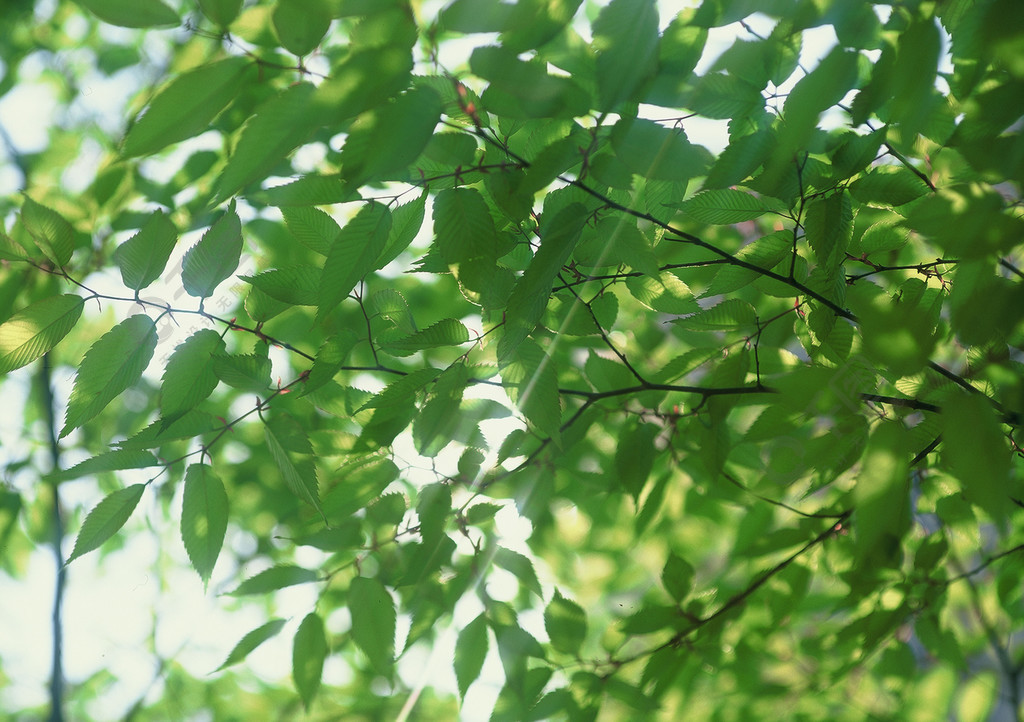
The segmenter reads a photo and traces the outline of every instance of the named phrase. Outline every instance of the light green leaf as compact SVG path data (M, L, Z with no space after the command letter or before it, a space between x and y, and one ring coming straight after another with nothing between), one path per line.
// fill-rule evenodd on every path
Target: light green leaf
M265 437L272 456L288 487L295 496L311 505L327 523L320 501L316 468L312 458L313 449L305 432L292 417L282 414L276 414L265 422ZM291 454L301 454L300 459L294 459Z
M375 579L360 576L353 579L349 587L348 602L352 620L352 638L368 657L375 670L380 674L390 679L393 673L396 620L396 613L393 599L383 585Z
M70 260L74 249L74 228L65 218L55 211L38 203L26 196L21 209L21 221L39 247L51 261L60 267L66 266Z
M255 354L243 354L229 355L218 353L211 354L213 372L216 377L233 388L252 393L262 394L270 387L272 364L268 357Z
M721 189L717 190L705 190L678 206L686 213L702 223L719 224L732 224L752 220L759 217L770 210L770 206L761 198L750 193L732 189Z
M122 449L103 453L79 463L70 469L58 471L48 476L55 481L62 482L109 471L145 468L156 466L161 463L149 451Z
M506 391L530 424L558 442L560 435L561 411L556 372L554 361L533 340L525 339L512 351L499 359L500 372Z
M212 393L218 382L218 376L214 371L213 355L224 355L225 343L221 335L211 329L201 329L177 346L167 363L163 374L160 395L160 409L164 426L194 408Z
M317 306L322 272L319 267L308 265L296 265L266 271L254 276L240 276L241 279L249 283L270 297L291 305Z
M549 222L542 222L540 231L541 244L528 267L513 289L506 307L506 321L498 352L500 358L513 352L521 342L529 336L542 316L547 305L555 279L571 255L578 241L587 217L585 209L579 204L574 203L564 208Z
M169 145L195 136L209 129L213 120L244 88L255 73L255 64L247 58L239 56L201 65L176 77L157 92L144 113L130 128L125 138L121 151L124 158L150 155ZM125 0L133 5L135 0Z
M146 484L137 484L118 490L108 495L87 515L77 536L72 553L66 564L99 547L122 528L138 504L145 489Z
M395 96L408 85L413 63L411 48L389 45L356 49L346 57L341 64L331 69L330 77L318 86L311 105L304 110L322 118L324 122L336 124L353 117Z
M700 307L688 286L670 271L663 271L656 277L632 277L627 280L626 285L629 291L635 299L648 308L663 313L675 315L691 314L699 311Z
M474 74L490 82L482 94L483 105L495 113L515 118L570 118L585 115L591 107L591 99L588 93L571 78L549 74L543 62L520 60L516 53L507 47L490 45L476 48L470 58L470 66Z
M326 256L341 229L337 222L327 213L317 208L302 206L288 206L281 209L286 226L293 236L302 244L322 256Z
M814 199L807 206L804 223L807 240L815 254L818 264L829 275L833 274L843 262L853 229L853 216L851 199L844 189L827 196Z
M1012 510L1009 501L1011 490L1011 452L1000 424L989 400L980 394L956 393L944 404L942 410L942 449L954 475L961 481L964 496L972 503L980 507L996 522L1004 523Z
M906 445L906 433L898 422L884 421L878 423L870 436L863 456L854 492L855 510L853 518L854 541L858 559L863 563L897 564L901 540L909 525L911 514L909 492L910 488L909 461Z
M242 6L243 0L198 0L200 8L207 17L223 29L228 28L238 15Z
M513 574L523 586L534 593L539 597L543 596L541 587L532 563L527 557L522 554L500 546L496 549L493 559L494 563L501 568Z
M557 36L560 31L572 20L582 0L523 0L511 6L503 3L496 7L488 3L485 7L487 13L493 21L500 17L503 21L498 28L502 33L500 38L502 45L518 52L540 47ZM474 2L468 10L474 14L483 11L479 2ZM504 13L508 6L507 17Z
M82 297L72 294L64 294L45 298L17 312L0 325L0 374L6 374L15 369L20 368L41 357L57 345L70 331L80 318L84 304Z
M405 338L389 342L383 348L392 355L402 357L411 355L423 349L447 346L456 346L469 341L469 333L466 327L456 319L444 319L426 328Z
M625 430L621 431L614 459L614 466L620 484L635 500L639 499L652 468L657 452L654 442L661 428L654 424L640 423L629 425Z
M276 0L271 17L274 28L283 47L294 54L300 56L306 55L317 47L329 30L331 19L330 9L324 0Z
M756 313L753 307L745 301L736 298L726 300L708 309L704 310L682 319L672 321L684 328L694 330L729 330L754 327L756 323Z
M416 510L420 526L420 532L424 545L436 545L444 533L444 529L448 518L452 512L452 498L451 487L445 484L430 484L421 489L417 503Z
M191 464L186 471L181 523L181 535L185 548L193 567L201 577L205 587L208 583L224 540L228 517L228 499L223 484L207 464Z
M75 0L105 22L122 27L139 28L178 25L181 21L175 12L160 0Z
M682 130L674 128L667 128L651 120L639 118L618 120L612 131L611 142L616 156L632 172L652 180L685 181L705 174L710 164L711 155L704 149L691 144Z
M544 614L545 628L551 641L552 646L557 650L567 654L578 655L587 631L587 623L585 611L580 605L562 596L556 588L555 594L545 609Z
M300 394L305 395L317 390L332 380L353 348L360 341L352 329L343 329L338 333L326 340L318 351Z
M385 247L391 227L391 213L387 206L376 202L369 202L342 229L329 250L320 281L317 318L321 320L345 299L363 277L377 268L377 261Z
M412 243L422 226L425 214L425 205L427 194L423 193L416 200L396 207L392 212L392 225L386 245L377 262L377 268L383 268L394 260Z
M682 602L692 590L695 573L694 567L685 560L674 553L670 552L662 571L661 576L662 584L676 602Z
M444 262L449 265L459 278L472 277L474 269L494 267L497 256L498 240L492 217L480 192L473 188L457 188L440 191L434 199L433 204L434 245ZM483 288L470 285L471 290L481 292Z
M218 285L232 275L237 268L240 258L243 245L240 220L232 207L212 225L199 241L183 257L182 283L186 291L190 295L204 299L212 295Z
M752 175L771 155L775 142L775 134L771 128L761 128L753 133L730 139L729 145L721 152L711 168L704 182L704 189L720 189L742 182Z
M114 260L119 267L124 285L133 290L138 291L148 286L161 276L177 241L177 230L172 222L162 211L157 210L136 234L115 249Z
M704 117L714 119L732 119L752 115L764 109L765 100L758 87L737 76L720 73L709 73L697 79L690 94L685 98L685 106Z
M130 317L116 326L96 341L86 353L79 367L66 412L65 423L60 435L62 438L97 415L115 398L139 380L152 357L158 340L155 324L148 316L140 314Z
M485 614L481 613L461 630L457 638L454 655L454 668L459 688L460 697L464 699L470 684L478 678L487 654L489 645L487 620Z
M323 620L317 613L311 612L304 617L298 628L293 642L292 673L296 688L306 710L309 710L321 685L323 667L328 651L328 647Z
M603 8L592 26L594 48L596 52L596 71L599 109L612 112L622 102L636 99L639 90L648 79L652 77L658 68L659 42L658 34L659 18L655 2L651 0L613 0Z
M440 118L442 108L439 95L428 87L416 87L400 95L392 101L360 116L353 124L341 153L342 177L357 188L370 180L387 179L393 174L405 168L419 156L430 139Z
M855 180L849 187L850 194L862 203L898 206L908 203L928 193L930 189L918 175L903 166L892 166L885 165L872 168Z
M313 100L316 89L310 83L301 82L288 88L280 94L260 106L242 129L234 149L220 178L216 198L217 203L225 200L252 182L264 178L270 170L298 146L308 139L313 131L324 119Z
M215 671L219 671L242 661L253 651L262 644L278 634L284 627L288 620L282 619L274 619L246 634L236 645L225 660Z
M241 596L266 593L291 586L319 581L321 577L320 572L290 564L278 564L263 571L245 580L234 590L228 593L231 596Z

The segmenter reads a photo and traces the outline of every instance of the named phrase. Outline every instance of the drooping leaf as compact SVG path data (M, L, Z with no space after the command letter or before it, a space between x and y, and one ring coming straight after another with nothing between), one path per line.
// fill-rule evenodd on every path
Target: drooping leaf
M84 304L82 297L72 294L64 294L44 298L17 312L0 325L0 375L24 366L41 357L57 345L70 331L80 318Z
M281 209L287 228L298 241L320 255L326 256L340 231L340 227L337 222L325 212L317 208L301 206L288 206Z
M599 108L610 112L621 102L634 99L642 86L656 72L659 53L658 44L658 15L655 2L651 0L613 0L603 8L593 24L593 44L596 51L596 68Z
M222 482L213 472L212 468L204 464L191 464L186 471L182 506L181 533L183 543L192 565L203 581L205 587L208 583L223 544L228 518L228 498Z
M342 229L329 250L320 281L317 318L321 320L347 297L363 277L377 268L377 261L385 247L391 226L391 211L383 204L372 202L365 205Z
M396 621L397 617L393 600L384 586L376 579L360 576L353 579L349 587L348 602L352 620L352 638L368 657L375 670L389 679L393 673Z
M111 493L96 505L86 517L76 538L73 550L66 563L98 548L122 528L138 504L145 489L146 484L136 484Z
M211 329L201 329L177 346L167 362L162 379L160 398L161 416L165 426L195 407L212 393L218 382L218 377L214 370L214 355L224 355L226 348L222 336Z
M551 641L552 646L557 650L567 654L578 655L587 632L587 626L586 613L580 605L562 596L560 591L556 590L555 594L546 607L544 613L545 628Z
M124 285L133 290L138 291L147 287L159 278L164 270L177 241L177 229L164 212L157 210L136 234L119 246L114 253L114 260L119 267Z
M421 229L425 214L426 192L415 200L398 206L392 212L392 225L386 245L377 262L377 267L382 268L388 265L407 249Z
M525 339L512 351L499 359L500 372L506 391L529 422L538 429L556 441L560 435L561 413L555 364L551 357L545 353L543 349L530 339Z
M141 314L130 317L113 328L94 343L86 353L79 367L66 412L65 423L60 436L65 436L97 415L115 398L138 381L152 358L158 339L155 324L151 318Z
M300 56L306 55L316 48L327 33L331 23L331 13L328 4L322 0L276 0L272 14L272 22L277 35L283 47L294 54Z
M21 221L35 242L51 261L60 267L66 266L71 259L74 248L74 228L62 215L26 196L21 209Z
M527 556L503 547L498 547L495 552L493 560L496 565L513 574L525 588L534 593L539 597L543 596L541 587L532 563Z
M228 28L238 15L241 8L243 0L198 0L200 8L207 17L222 28Z
M489 648L488 635L488 626L485 614L480 614L461 630L456 641L454 656L454 668L459 688L460 697L464 698L469 687L480 675Z
M322 618L314 611L304 617L297 630L293 641L292 674L297 690L306 710L309 710L321 684L324 663L328 652L328 645Z
M319 487L315 466L312 459L313 449L305 433L294 419L282 414L276 414L265 423L265 437L272 456L288 488L299 498L312 506L326 523L326 517L320 502Z
M997 522L1004 523L1011 510L1008 501L1011 491L1011 454L993 408L987 399L980 395L958 393L944 404L942 409L943 431L943 452L948 458L954 474L960 479L965 497L981 508Z
M894 422L886 421L878 424L869 438L854 491L855 513L853 518L856 549L859 560L876 564L895 564L901 545L901 539L909 525L910 513L908 457L905 432Z
M524 61L518 58L516 53L506 47L493 45L475 48L470 59L470 66L474 74L490 82L482 96L483 106L493 112L517 118L570 118L585 114L591 105L590 95L571 78L549 74L544 63L533 61Z
M238 266L243 245L240 220L232 207L212 225L202 237L184 256L181 279L186 292L190 295L204 299L212 295L217 286L232 275Z
M209 129L211 122L244 88L247 76L254 74L253 63L245 57L231 57L213 63L201 65L176 77L156 93L145 112L129 129L121 149L122 155L127 158L150 155L169 145L195 136ZM134 5L130 0L124 2Z
M614 458L614 464L619 482L628 493L638 500L652 468L656 455L655 440L659 432L659 427L654 424L641 423L628 426L621 434Z
M282 619L274 619L247 633L235 646L221 665L215 671L219 671L242 661L253 651L265 642L277 635L284 627L288 620Z

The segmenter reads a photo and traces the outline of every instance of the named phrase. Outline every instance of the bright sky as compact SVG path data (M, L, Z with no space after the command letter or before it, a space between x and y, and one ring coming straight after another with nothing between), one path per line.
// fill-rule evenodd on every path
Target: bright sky
M153 494L146 495L130 521L141 533L130 533L131 547L109 555L100 565L96 553L77 559L69 568L64 614L66 676L73 685L104 669L118 681L88 710L95 719L119 718L142 695L159 698L163 691L147 642L154 629L156 649L200 678L215 669L243 635L266 621L259 604L244 605L215 594L234 587L241 575L230 563L231 554L222 554L207 595L185 556L174 519L165 521ZM32 555L26 574L15 581L0 575L0 618L19 622L7 625L0 639L0 658L9 681L0 691L0 710L18 710L46 703L50 660L50 618L55 570L50 550L42 549ZM47 85L32 81L52 59L36 56L21 66L26 81L0 99L0 126L20 152L42 151L48 141L47 129L59 121L57 105ZM291 641L296 625L315 603L315 587L304 585L283 590L277 594L277 614L290 619L289 627L247 657L246 665L269 680L290 678ZM431 651L415 648L398 666L403 679L415 687L428 684L453 693L457 688L450 663L457 628L448 628ZM126 93L122 76L107 80L97 74L88 79L71 113L95 120L106 134L119 134L124 122L108 109L122 107ZM480 680L470 688L461 718L468 721L487 719L504 675L493 649ZM91 509L100 498L95 484L83 479L61 486L64 508L83 511L71 519L66 557L85 510ZM64 180L70 195L86 187L104 151L91 141ZM22 414L8 412L0 417L0 463L6 463L19 452ZM725 145L725 121L689 121L685 124L689 138L717 152ZM14 372L0 387L0 408L21 409L34 367ZM529 526L509 510L499 522L504 545L525 553ZM830 28L806 34L802 61L813 66L836 41ZM699 72L703 71L741 30L738 25L713 30ZM491 596L511 600L517 583L507 572L494 569ZM9 163L0 162L0 194L7 196L20 192L21 177ZM324 674L326 684L344 684L351 676L339 656L329 657ZM400 438L395 453L414 466L430 469L430 460L418 459L409 438ZM541 610L521 616L523 627L545 639ZM459 627L481 611L471 594L458 607ZM73 378L70 368L57 371L57 399L67 399ZM445 65L456 68L476 43L451 46ZM696 3L665 0L659 4L663 27L679 9ZM225 543L240 551L255 544L246 534L230 529ZM295 561L315 566L325 557L318 552L300 548ZM458 452L449 448L437 461L441 468L454 467ZM165 165L176 170L181 155L197 149L185 143ZM58 62L90 62L80 51L69 50ZM107 280L89 279L121 294L119 278L113 275ZM163 341L156 354L157 360L173 349L180 338ZM147 473L121 475L123 485L148 480ZM327 620L328 629L343 627L344 609ZM770 31L768 19L753 17L750 22L760 31ZM399 619L398 649L408 628ZM188 235L178 245L183 251L197 239ZM39 3L41 13L48 13L53 0ZM125 31L109 28L110 39L117 39ZM444 3L426 2L425 14ZM222 293L228 303L234 300L230 288ZM654 118L666 112L661 108L649 111ZM149 373L157 377L161 371L155 363ZM492 428L496 440L507 432ZM34 482L19 478L18 488ZM542 582L552 581L539 567ZM152 532L139 528L151 520ZM65 457L66 466L80 459ZM251 567L241 577L260 571ZM435 480L428 472L422 482Z

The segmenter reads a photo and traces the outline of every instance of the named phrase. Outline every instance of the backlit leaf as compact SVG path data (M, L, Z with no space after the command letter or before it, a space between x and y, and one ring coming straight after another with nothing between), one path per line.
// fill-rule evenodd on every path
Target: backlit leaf
M297 630L293 641L292 674L297 690L305 708L309 709L320 687L324 663L328 652L328 646L323 621L317 613L311 612L304 617Z
M186 292L195 297L204 298L211 296L218 285L232 275L238 266L243 245L240 220L232 207L212 225L201 238L184 256L181 279Z
M454 668L459 688L460 697L464 698L469 687L479 676L488 651L488 626L485 614L480 614L461 630L456 641L454 656Z
M177 229L164 212L157 210L139 231L114 251L114 260L118 266L125 286L136 291L146 288L160 277L164 270L177 241Z
M86 517L76 538L73 550L67 563L99 547L122 528L138 504L145 489L146 484L136 484L129 487L117 490L108 495L92 509Z
M165 425L197 406L213 392L218 382L218 377L214 371L213 356L224 354L225 344L221 335L211 329L201 329L177 346L167 362L162 379L160 398L161 415Z
M562 653L577 655L586 636L587 628L586 614L582 607L576 603L562 596L557 589L555 594L545 609L544 614L545 628L554 648Z
M139 28L178 25L180 20L176 13L160 0L75 0L81 5L89 10L103 21L114 25L131 28Z
M604 110L612 110L621 102L633 99L644 82L654 75L657 68L658 50L658 15L655 2L651 0L613 0L603 8L593 24L593 42L597 55L596 63L599 107Z
M181 535L185 548L193 567L203 580L204 586L208 583L223 543L228 517L228 499L223 484L210 467L204 464L191 464L186 471L182 506Z
M65 294L44 298L17 312L0 325L0 375L24 366L41 357L59 343L70 331L80 318L84 303L81 297L73 294Z
M393 600L388 592L380 582L373 578L358 576L353 579L349 587L348 602L352 620L352 638L368 657L375 670L389 679L393 673L396 621L396 613Z
M372 202L363 206L359 213L346 224L336 238L328 252L320 282L317 318L322 319L348 296L363 277L377 268L377 261L386 245L391 226L391 211L383 204Z
M321 575L318 571L289 564L278 564L244 580L238 587L227 594L231 596L240 596L262 594L295 585L311 583L319 580Z
M215 671L219 671L242 661L254 650L262 644L277 635L284 627L287 620L283 619L274 619L248 633L237 643L223 663Z

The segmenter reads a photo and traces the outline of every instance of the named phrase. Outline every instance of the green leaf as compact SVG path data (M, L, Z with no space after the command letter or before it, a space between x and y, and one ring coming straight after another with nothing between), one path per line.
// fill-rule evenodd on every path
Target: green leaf
M323 668L328 651L328 647L323 620L317 613L311 612L303 618L296 632L293 643L292 674L297 690L305 708L308 712L321 684Z
M348 602L352 620L351 634L354 640L367 656L376 671L389 679L393 674L396 621L396 613L393 599L383 585L375 579L360 576L353 579L349 587Z
M391 213L387 206L376 202L369 202L341 230L328 252L320 282L317 318L321 320L345 299L363 278L377 267L377 261L385 247L391 227Z
M854 181L849 188L851 195L859 201L869 204L882 204L890 206L899 206L912 201L928 193L930 189L918 175L903 166L879 166L869 170Z
M214 355L223 355L226 349L224 339L213 329L201 329L177 346L167 362L162 379L160 394L160 408L164 426L188 412L208 397L217 386L218 377L214 370Z
M395 96L408 86L413 63L412 53L408 47L385 45L381 47L359 48L350 53L340 65L331 68L330 77L318 86L312 104L305 110L323 118L324 123L337 123L357 115Z
M319 299L319 290L322 272L319 267L310 265L296 265L266 271L253 276L241 276L239 277L272 298L291 305L317 306Z
M181 535L185 548L193 567L201 577L205 587L208 583L223 544L228 518L228 498L221 480L213 473L212 468L204 464L190 464L186 471L182 506Z
M90 11L103 21L118 26L130 28L139 28L178 25L181 21L175 12L160 0L76 0L76 2Z
M299 56L307 55L318 46L328 31L331 23L331 13L327 3L322 0L277 0L271 16L274 28L282 46L290 52Z
M72 553L66 563L96 549L122 528L138 504L146 487L146 484L137 484L118 490L107 496L87 515L77 536Z
M138 291L148 286L158 279L163 272L177 241L177 230L172 222L162 211L157 210L137 233L118 247L114 253L114 261L119 267L124 285L133 290Z
M155 324L149 317L141 314L130 317L113 328L94 343L86 353L79 367L67 408L64 426L60 434L61 438L93 418L115 398L138 381L152 358L158 339Z
M84 304L82 297L72 294L63 294L44 298L17 312L0 325L0 375L22 367L41 357L55 347L70 331L80 318Z
M596 71L599 108L606 111L613 111L620 103L636 99L639 91L646 81L654 75L658 68L659 43L658 32L659 18L655 2L651 0L613 0L601 10L592 27L594 48L596 52Z
M700 116L712 119L733 119L752 115L763 110L765 101L758 87L738 76L721 73L709 73L697 79L690 94L685 97L685 105Z
M719 155L710 170L704 182L704 188L709 189L725 188L743 181L750 177L759 167L769 159L775 144L775 134L771 128L761 128L753 133L731 139L729 144Z
M278 564L263 571L245 580L235 589L227 594L231 596L240 596L262 594L291 586L319 581L321 577L320 572L290 564Z
M691 145L682 129L666 128L650 119L620 119L612 129L611 142L616 156L632 172L652 180L685 181L705 174L710 164L710 155L703 147Z
M242 6L243 0L198 0L202 12L212 21L223 29L228 28L238 15Z
M499 567L513 574L523 586L534 593L539 597L543 596L541 587L532 563L527 557L522 554L500 546L496 549L493 559L494 563Z
M428 87L416 87L400 95L392 101L360 116L353 125L341 153L342 176L355 187L363 185L368 181L386 178L405 168L419 156L432 136L441 115L441 100L437 93Z
M700 307L689 287L670 271L661 272L658 277L629 278L626 283L628 290L634 298L649 309L663 313L675 315L690 314L699 311Z
M1011 492L1011 453L1000 423L990 402L983 395L974 393L956 393L944 404L942 410L942 449L953 473L961 482L964 496L972 503L980 507L997 523L1004 524L1013 508L1008 503Z
M478 678L487 655L489 645L488 634L488 626L486 615L482 613L461 630L456 641L454 656L454 669L458 684L460 697L464 699L470 684Z
M465 284L463 277L471 277L474 268L493 268L497 257L498 240L492 217L483 198L475 188L457 188L442 191L434 198L433 205L434 245L444 261ZM469 289L479 292L485 289L472 284Z
M211 354L213 374L223 382L242 391L259 394L264 394L271 385L270 377L272 366L270 359L265 356L255 354L235 355L227 355L219 353Z
M909 457L906 447L906 433L897 422L883 421L878 423L870 436L861 463L861 468L854 490L855 511L853 518L854 541L858 559L863 563L869 562L884 565L897 563L902 537L908 528L910 520L910 497Z
M392 223L386 246L377 261L377 268L383 268L396 259L412 243L422 226L425 215L425 206L427 194L423 193L416 200L396 207L392 213Z
M260 106L242 129L239 138L219 180L216 196L217 203L225 200L252 182L266 177L270 170L298 146L307 140L323 118L313 101L316 88L307 82L301 82L288 88L280 94Z
M756 323L756 313L753 307L745 301L736 298L726 300L708 309L704 310L682 319L678 319L672 322L686 329L707 331L714 330L729 330L754 327Z
M265 423L265 437L272 456L288 487L295 496L311 505L327 523L326 517L320 502L319 489L315 466L312 459L313 450L305 432L292 417L282 414L276 414ZM292 454L302 454L298 460L294 459Z
M491 112L519 119L540 118L571 118L585 115L591 107L591 96L571 78L548 74L545 62L520 60L515 52L506 46L492 46L476 47L470 58L470 66L474 74L490 82L482 95L482 104Z
M469 340L469 333L467 329L460 321L453 319L444 319L432 325L407 337L386 343L383 348L392 355L402 357L409 356L423 349L459 345Z
M580 205L575 203L563 208L549 223L543 223L540 230L541 244L528 267L513 289L506 307L506 321L503 335L499 344L498 357L504 357L513 352L523 340L531 334L544 312L556 277L571 255L578 241L587 217L585 209Z
M576 603L563 597L556 588L555 594L545 609L544 614L545 628L551 641L552 646L557 650L567 654L578 655L587 631L587 624L585 611Z
M662 571L661 576L662 584L676 602L681 602L691 593L694 581L695 571L692 565L674 553L670 552Z
M265 642L277 635L284 627L288 620L282 619L274 619L247 633L235 646L221 665L215 671L219 671L243 661L249 654Z
M508 9L506 17L503 3L496 8L492 5L481 7L479 2L473 3L471 12L475 14L485 10L493 21L500 17L502 21L498 29L502 32L501 37L502 45L520 53L527 50L540 47L557 36L567 24L571 22L582 0L523 0Z
M65 267L70 260L74 249L74 229L66 219L55 211L38 203L26 196L21 209L21 221L41 250L59 267Z
M769 211L770 207L762 198L746 192L732 189L705 190L679 205L684 212L701 222L721 225L738 223L755 219Z
M343 363L359 340L355 333L349 329L342 329L339 333L331 337L321 346L310 369L302 390L302 396L311 393L331 381L340 369Z
M804 226L807 240L816 257L818 263L829 275L833 274L843 262L851 238L853 226L853 216L851 199L844 189L827 196L815 199L807 204Z
M156 93L145 112L130 128L123 142L121 153L124 158L150 155L169 145L195 136L209 129L214 119L244 88L254 73L254 63L247 58L239 56L201 65L176 77Z
M54 481L62 482L109 471L145 468L156 466L161 463L149 451L123 449L103 453L79 463L70 469L53 472L50 476Z
M530 424L557 442L560 436L561 411L556 372L554 361L533 340L525 339L509 355L499 358L499 366L502 379L506 391Z
M322 256L326 256L341 229L337 222L328 214L317 208L300 206L281 208L285 224L291 234L302 244Z
M205 299L212 295L217 286L232 275L238 266L243 245L240 220L232 207L212 225L199 241L187 251L183 259L181 281L188 295Z
M620 485L638 501L652 468L657 452L654 442L661 429L656 424L640 423L630 425L621 433L614 458L614 466Z

